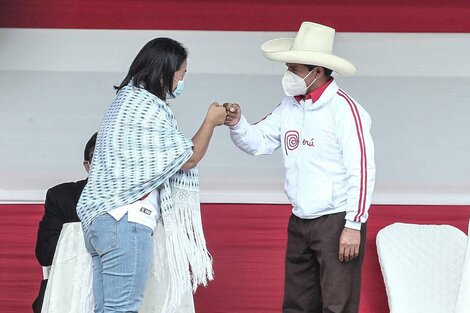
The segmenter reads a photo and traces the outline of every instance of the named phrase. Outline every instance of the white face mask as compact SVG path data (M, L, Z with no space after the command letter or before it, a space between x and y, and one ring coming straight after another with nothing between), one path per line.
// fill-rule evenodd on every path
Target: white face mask
M282 84L284 91L287 96L294 96L305 95L305 94L307 90L317 79L317 78L314 79L312 83L308 86L306 85L305 80L315 69L315 68L304 77L303 79L292 72L288 70L287 70L282 79Z

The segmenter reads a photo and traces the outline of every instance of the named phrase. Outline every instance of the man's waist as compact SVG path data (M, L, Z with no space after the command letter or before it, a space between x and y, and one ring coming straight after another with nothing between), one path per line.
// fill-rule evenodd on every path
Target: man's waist
M292 213L299 218L304 219L315 219L323 216L344 212L346 212L346 206L341 207L337 208L331 208L323 209L312 207L307 208L303 208L299 206L293 206Z

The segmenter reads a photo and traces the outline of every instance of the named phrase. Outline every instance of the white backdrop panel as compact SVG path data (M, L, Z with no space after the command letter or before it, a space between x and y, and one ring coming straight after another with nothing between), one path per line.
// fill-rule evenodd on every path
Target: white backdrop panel
M60 182L80 179L86 176L81 166L84 145L93 132L98 129L103 115L114 96L113 84L120 83L136 53L149 39L159 36L168 36L181 40L190 50L189 69L183 95L171 102L181 128L190 137L197 130L210 102L238 101L249 121L255 122L271 111L282 97L281 81L284 65L267 61L258 50L264 40L293 34L266 32L116 31L1 29L0 37L0 202L43 201L46 189ZM377 180L373 203L410 204L470 204L470 198L470 140L470 126L468 122L470 114L470 64L465 60L470 50L470 36L465 34L399 34L339 33L336 50L339 55L346 56L359 66L359 75L352 78L336 77L339 84L367 109L373 120L373 135L376 147ZM219 127L216 132L207 156L200 164L202 202L243 202L282 203L287 201L283 193L283 171L280 152L271 156L251 157L236 149L230 141L227 128Z

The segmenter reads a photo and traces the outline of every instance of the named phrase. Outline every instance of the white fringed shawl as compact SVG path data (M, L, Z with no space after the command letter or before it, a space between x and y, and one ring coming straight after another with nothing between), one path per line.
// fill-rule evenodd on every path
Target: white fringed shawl
M167 104L154 95L144 89L135 87L130 84L120 90L105 116L99 131L91 170L88 181L77 206L77 212L82 222L84 232L86 232L94 218L112 209L135 202L156 188L159 189L162 216L166 235L169 269L169 291L165 306L167 312L173 312L185 292L191 287L194 292L199 284L206 285L208 280L213 280L212 259L207 250L203 232L200 211L198 174L197 168L186 171L179 170L192 154L192 142L179 131L173 114Z

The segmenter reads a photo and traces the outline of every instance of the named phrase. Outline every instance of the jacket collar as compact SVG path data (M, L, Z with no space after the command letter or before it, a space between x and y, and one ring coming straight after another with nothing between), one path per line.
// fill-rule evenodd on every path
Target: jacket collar
M337 92L339 88L335 81L332 79L318 89L309 94L304 97L298 97L300 96L292 97L294 103L301 106L305 106L305 110L314 110L319 108L323 106L331 100Z

